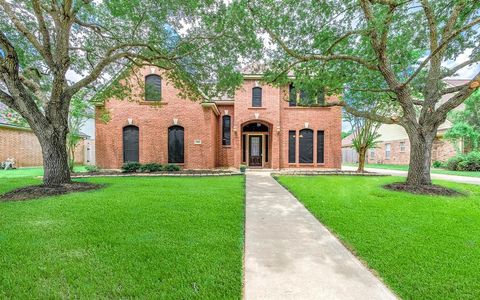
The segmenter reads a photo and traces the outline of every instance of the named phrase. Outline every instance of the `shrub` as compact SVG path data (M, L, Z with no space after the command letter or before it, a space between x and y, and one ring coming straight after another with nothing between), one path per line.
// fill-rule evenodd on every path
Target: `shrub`
M179 171L180 169L181 168L177 165L173 164L169 164L163 167L164 170L170 172L175 171Z
M433 163L433 167L435 168L439 168L443 167L443 163L440 161L434 161Z
M462 161L463 161L462 155L458 155L454 157L449 158L446 164L446 168L449 170L455 171L458 170L458 164Z
M86 165L85 168L87 172L99 172L99 168L97 166L93 165Z
M130 173L137 172L137 170L139 170L141 166L141 164L137 162L126 162L128 163L124 163L122 167L122 172L126 173Z
M476 151L473 151L469 153L464 155L458 155L449 159L447 162L447 169L457 171L455 170L462 171L480 171L480 152Z
M240 167L240 172L243 173L244 173L247 167L246 165L241 164Z
M460 170L469 171L480 171L480 152L476 151L473 151L463 156L464 160L463 161L459 163L458 167Z
M140 173L141 172L155 172L162 171L164 167L160 164L156 163L148 163L143 165L139 168Z

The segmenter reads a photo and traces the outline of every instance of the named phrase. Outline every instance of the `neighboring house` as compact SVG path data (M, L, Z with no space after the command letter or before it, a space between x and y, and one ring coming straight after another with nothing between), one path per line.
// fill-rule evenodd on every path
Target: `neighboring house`
M353 134L351 134L342 139L342 163L349 163L351 164L358 163L359 156L356 150L353 146L352 139L353 141Z
M140 70L140 77L145 79L145 92L141 99L134 101L113 99L97 104L96 111L96 163L100 168L119 169L124 162L133 161L144 163L175 163L187 169L238 168L242 163L250 167L279 169L284 168L341 168L341 107L305 107L297 105L303 94L288 86L275 87L261 83L262 76L258 74L245 74L243 86L238 89L232 98L207 101L200 103L180 98L177 90L157 68L149 67ZM321 101L326 101L322 93L317 99Z
M404 128L398 125L386 124L382 124L378 131L379 135L377 147L368 151L367 156L367 163L382 164L395 164L404 165L409 164L410 154L410 144L408 136ZM459 152L463 153L463 144L461 141L457 142L453 142L444 138L445 133L452 127L452 123L448 120L439 126L438 132L432 148L432 162L436 161L440 161L444 162L455 155ZM342 151L344 156L343 163L355 162L348 159L348 154L353 150L351 142L352 137L348 136L342 140ZM450 87L466 84L469 80L448 79L444 81ZM455 94L448 94L443 97L438 105L442 104ZM463 104L456 109L459 110L463 109Z
M17 167L22 167L41 166L43 163L41 148L37 138L30 128L10 124L7 120L0 118L0 162L10 158L14 159ZM86 155L85 145L94 142L89 140L87 135L83 135L83 139L79 144L76 150L76 164L85 164L84 159ZM0 110L5 109L4 105L0 103Z

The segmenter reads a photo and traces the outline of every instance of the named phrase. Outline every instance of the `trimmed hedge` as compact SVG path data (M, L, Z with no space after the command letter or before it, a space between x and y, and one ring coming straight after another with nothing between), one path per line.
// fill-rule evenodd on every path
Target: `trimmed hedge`
M141 164L137 162L128 162L123 164L122 168L122 172L127 173L132 173L136 172L145 173L156 172L165 171L169 172L178 171L181 169L178 165L172 164L162 165L157 163L153 163Z
M480 152L477 151L473 151L467 154L459 155L458 155L449 159L446 165L447 169L455 171L480 171Z

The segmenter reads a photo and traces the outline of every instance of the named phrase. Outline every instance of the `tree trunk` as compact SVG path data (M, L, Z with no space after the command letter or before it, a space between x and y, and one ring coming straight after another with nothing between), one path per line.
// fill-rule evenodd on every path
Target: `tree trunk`
M42 133L37 135L41 145L44 164L44 172L43 185L52 186L71 182L66 145L66 130L60 129L56 129L51 136Z
M432 185L430 173L431 161L431 156L433 141L436 135L436 130L432 133L427 134L409 133L410 147L410 156L409 169L406 183L410 186Z
M365 165L366 155L367 149L362 147L358 153L359 155L359 159L357 172L359 173L363 173L365 170Z

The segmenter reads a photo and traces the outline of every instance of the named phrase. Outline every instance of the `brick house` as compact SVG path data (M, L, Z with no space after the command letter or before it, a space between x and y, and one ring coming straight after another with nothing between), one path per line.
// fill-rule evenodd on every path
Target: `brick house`
M138 94L132 102L113 98L97 104L96 109L96 162L99 167L109 169L118 169L125 161L137 161L141 163L173 163L189 169L236 168L243 164L253 168L269 168L273 169L294 168L341 168L341 124L342 120L340 107L300 106L303 95L292 86L276 87L262 83L260 74L244 74L244 83L231 98L217 99L200 103L181 98L178 91L166 78L161 70L151 67L139 69L140 77L145 79L144 92ZM319 93L315 96L316 102L337 100Z
M36 136L30 128L19 126L12 124L7 120L0 117L0 163L10 158L14 159L17 167L26 167L41 166L43 165L43 161L40 144ZM90 164L89 159L90 149L94 149L94 141L90 140L88 135L82 134L82 138L77 147L75 153L75 160L77 164ZM0 112L5 109L4 105L0 102Z
M399 125L389 124L382 124L379 128L378 132L380 135L376 149L370 149L367 153L367 163L376 164L390 164L405 165L409 164L410 154L410 144L408 136L404 128ZM452 123L448 119L444 123L439 126L437 133L432 149L432 163L436 161L444 162L458 153L464 151L462 141L454 142L444 138L445 133L452 127ZM344 163L354 163L358 162L358 156L352 146L352 135L345 137L342 141L342 154ZM470 80L450 79L446 79L444 83L451 87L466 84ZM441 105L455 94L444 95L437 105ZM458 110L463 109L463 105L456 108Z

